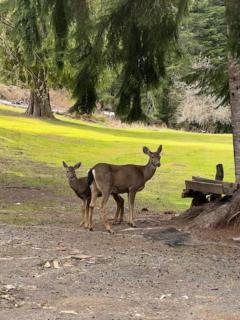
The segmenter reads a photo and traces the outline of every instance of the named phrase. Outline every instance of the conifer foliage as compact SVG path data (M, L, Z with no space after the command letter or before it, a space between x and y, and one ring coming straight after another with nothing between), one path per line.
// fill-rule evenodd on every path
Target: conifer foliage
M1 36L1 49L4 72L8 70L14 83L20 82L30 89L31 92L29 102L29 106L26 113L29 116L54 118L51 109L48 89L49 61L49 30L49 22L45 17L43 13L40 1L24 0L18 0L10 1L6 0L1 2L1 18L9 23L2 29ZM15 68L15 73L10 74L11 68Z
M109 6L108 15L103 16L102 23L105 27L106 37L106 59L111 66L121 66L121 84L119 92L119 101L116 112L121 118L131 122L145 119L141 103L141 95L143 90L147 90L157 87L161 78L165 76L165 64L168 51L177 49L178 32L178 28L180 20L187 7L187 1L157 0L147 0L143 1L133 0L120 0L112 2L115 4Z

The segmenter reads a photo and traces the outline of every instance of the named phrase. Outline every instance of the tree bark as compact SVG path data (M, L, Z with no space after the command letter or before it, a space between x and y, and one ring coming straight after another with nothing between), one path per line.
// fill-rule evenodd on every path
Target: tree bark
M54 117L53 113L51 109L49 91L45 80L38 79L34 81L34 88L31 89L29 101L28 106L26 113L26 116L31 117L41 117L53 119Z
M229 78L230 97L231 111L232 122L233 132L233 140L234 154L235 170L235 174L236 182L240 183L240 66L237 60L231 56L230 55L228 64Z

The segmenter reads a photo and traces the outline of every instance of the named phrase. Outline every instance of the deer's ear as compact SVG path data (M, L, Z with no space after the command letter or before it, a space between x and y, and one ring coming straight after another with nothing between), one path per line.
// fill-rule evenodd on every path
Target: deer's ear
M81 162L78 162L78 163L74 165L74 169L76 169L80 168L81 164Z
M162 150L162 145L160 145L157 150L157 153L160 154Z
M68 168L67 164L63 161L62 164L63 162L63 167Z
M143 148L143 153L147 154L148 156L150 151L150 150L145 146Z

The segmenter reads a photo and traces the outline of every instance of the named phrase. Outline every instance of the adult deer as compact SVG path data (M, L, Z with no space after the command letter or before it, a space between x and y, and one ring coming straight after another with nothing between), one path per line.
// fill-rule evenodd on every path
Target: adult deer
M146 182L151 179L158 167L160 167L160 156L162 149L162 145L160 145L156 152L151 152L147 147L143 147L143 152L150 158L147 164L143 166L130 164L126 165L115 165L104 163L100 163L94 166L88 173L88 182L91 187L91 193L92 193L89 213L90 221L99 191L102 195L101 214L102 219L107 231L112 232L111 226L108 222L106 215L106 205L111 193L115 193L119 194L126 193L128 194L129 211L129 224L133 227L135 227L133 216L134 214L134 204L136 193L144 189Z
M76 194L81 200L82 214L82 218L80 226L84 226L90 230L92 230L92 217L93 216L89 217L89 207L91 199L91 190L88 184L88 178L84 177L78 178L75 171L77 169L81 167L81 161L73 166L68 166L63 160L63 165L66 170L66 175L70 186ZM113 197L117 205L117 210L115 216L114 223L121 223L123 219L124 209L124 200L120 195L116 194L112 194ZM100 196L99 192L97 196ZM120 220L119 218L120 215Z

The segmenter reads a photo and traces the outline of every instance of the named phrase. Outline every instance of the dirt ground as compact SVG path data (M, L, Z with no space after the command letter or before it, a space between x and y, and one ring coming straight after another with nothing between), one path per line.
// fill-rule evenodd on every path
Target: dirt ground
M75 217L75 224L69 223L26 226L16 226L0 223L0 320L33 320L82 319L113 320L128 319L161 320L165 319L174 320L182 319L191 320L240 320L240 304L238 300L240 293L240 276L239 272L240 244L232 241L233 232L202 232L191 230L172 221L169 215L159 215L142 212L137 215L137 229L130 229L126 223L114 227L115 233L111 235L105 232L101 224L97 221L93 233L78 227L78 217ZM95 213L95 221L99 214Z
M0 320L70 320L74 319L119 320L137 319L142 320L240 320L240 274L239 270L240 252L240 243L232 241L233 236L239 236L239 232L232 230L202 231L196 230L173 219L174 214L161 214L139 209L135 211L137 228L132 229L125 223L114 227L114 235L106 233L99 219L98 209L94 215L94 232L89 232L80 227L79 201L63 178L65 174L62 168L56 169L24 161L25 177L12 176L11 171L20 163L2 159L0 166L2 172L0 182ZM28 176L28 167L41 177L41 182L36 186ZM110 218L113 218L115 209L110 202ZM62 181L51 185L50 181L55 181L57 176Z

